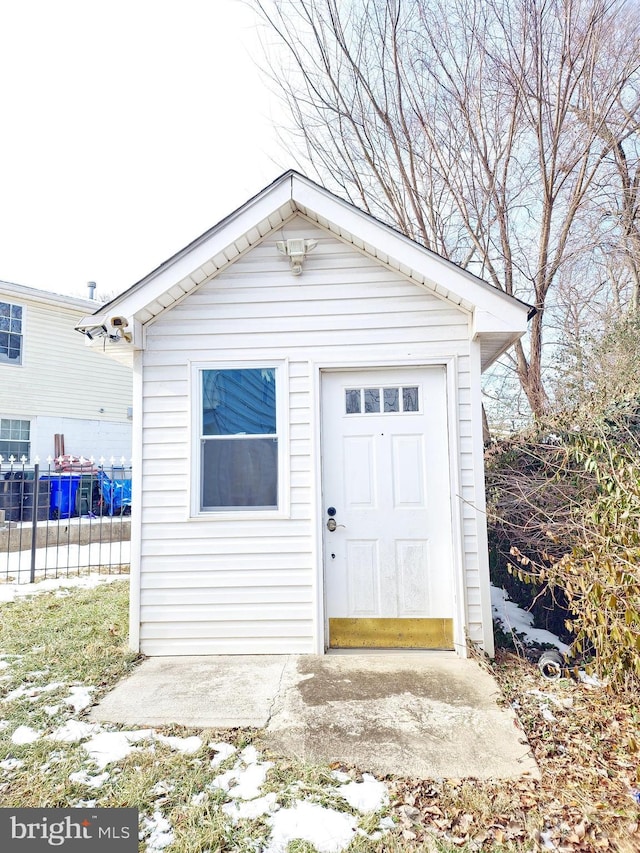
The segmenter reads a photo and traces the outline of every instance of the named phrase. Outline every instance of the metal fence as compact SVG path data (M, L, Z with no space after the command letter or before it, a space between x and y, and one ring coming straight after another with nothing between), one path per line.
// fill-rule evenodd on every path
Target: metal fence
M125 573L129 571L130 555L131 467L125 459L88 459L65 456L47 460L42 466L37 458L33 465L13 457L6 459L0 456L0 582L26 583L42 579L101 573Z

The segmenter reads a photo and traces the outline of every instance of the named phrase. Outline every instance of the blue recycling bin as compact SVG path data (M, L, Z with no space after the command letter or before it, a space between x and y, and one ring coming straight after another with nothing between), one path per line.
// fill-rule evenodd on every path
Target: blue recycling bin
M40 480L48 480L50 483L50 517L53 519L64 518L69 518L76 515L76 497L82 474L61 474L57 475L42 476Z

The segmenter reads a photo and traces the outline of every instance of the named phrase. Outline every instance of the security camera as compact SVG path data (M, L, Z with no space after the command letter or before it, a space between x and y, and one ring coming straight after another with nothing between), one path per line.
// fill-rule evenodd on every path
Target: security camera
M74 328L90 340L107 337L109 333L105 324L97 321L95 317L88 317L82 319Z
M115 316L110 318L110 322L112 327L117 328L125 328L129 325L128 321L125 317L119 316Z

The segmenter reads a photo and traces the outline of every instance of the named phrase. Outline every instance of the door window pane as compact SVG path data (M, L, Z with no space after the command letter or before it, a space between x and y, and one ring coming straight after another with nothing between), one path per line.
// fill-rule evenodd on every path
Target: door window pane
M419 401L418 386L414 387L403 387L403 411L408 412L415 412L419 411Z
M346 402L346 414L357 414L361 413L361 394L360 389L346 389L345 394Z
M398 388L387 388L383 390L384 408L384 412L399 412L399 392Z
M377 388L365 388L364 391L365 409L365 413L380 413L380 390Z

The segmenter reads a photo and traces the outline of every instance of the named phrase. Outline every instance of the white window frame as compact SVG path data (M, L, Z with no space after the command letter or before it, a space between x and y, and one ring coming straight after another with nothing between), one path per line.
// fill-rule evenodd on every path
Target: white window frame
M266 360L194 362L190 367L191 431L191 455L189 493L190 520L236 520L286 518L290 517L290 453L288 400L289 390L289 379L288 360ZM244 369L271 369L275 370L276 392L276 437L278 441L278 507L265 509L241 508L234 510L201 509L201 496L202 456L201 450L202 428L202 372L208 370L240 370Z
M8 416L0 415L0 420L27 422L29 427L28 453L25 454L21 453L17 455L13 454L15 459L15 464L20 463L23 455L26 456L27 462L29 462L31 458L34 441L33 421L27 417L21 417L13 415ZM3 458L2 466L6 466L9 462L9 456L12 454L4 454L0 447L0 454ZM0 441L5 441L5 439L0 439Z
M20 355L18 360L12 360L0 352L0 366L5 365L15 367L19 367L23 365L24 359L25 330L26 310L25 305L19 302L12 301L3 296L0 296L0 302L12 306L20 308L22 312L21 321L21 330L19 334L20 338ZM11 333L15 334L19 333Z

